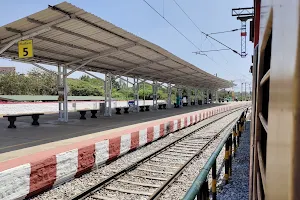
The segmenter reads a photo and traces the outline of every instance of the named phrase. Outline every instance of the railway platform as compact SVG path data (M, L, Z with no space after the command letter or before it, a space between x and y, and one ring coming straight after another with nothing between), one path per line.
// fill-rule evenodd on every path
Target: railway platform
M174 109L114 116L110 118L105 118L89 119L82 121L78 119L78 114L71 118L68 124L57 124L52 120L55 116L47 115L41 121L40 127L30 127L30 120L19 121L19 128L15 129L7 129L6 122L1 118L2 131L11 141L14 137L15 142L20 145L12 147L19 150L7 152L0 154L0 181L4 183L8 196L13 195L17 198L35 195L41 191L49 189L68 180L81 175L90 171L94 168L155 140L165 135L192 125L198 122L220 113L228 111L245 105L245 102L239 102L220 105L212 104L201 106L197 106L185 107L181 109ZM24 142L27 136L33 142L28 144L27 148L20 144ZM51 139L45 137L53 135ZM19 191L16 193L15 187Z
M131 126L133 127L139 124L174 116L205 109L221 106L227 104L207 104L199 106L194 106L179 108L159 110L155 111L134 113L118 115L114 115L111 117L106 117L97 115L97 119L90 118L91 115L88 111L86 115L87 120L79 120L80 116L79 112L69 112L69 123L59 122L57 119L57 114L50 114L41 116L39 120L40 126L36 127L30 125L32 121L31 116L18 118L16 122L17 128L15 129L7 129L8 122L6 118L0 119L0 128L1 132L0 137L0 154L8 152L53 142L57 142L63 140L81 136L87 136L91 134L100 133L99 135L105 135L116 129L121 130L125 127ZM6 159L0 155L0 162ZM49 147L43 146L43 151ZM59 146L61 144L55 143ZM64 145L64 142L60 143Z

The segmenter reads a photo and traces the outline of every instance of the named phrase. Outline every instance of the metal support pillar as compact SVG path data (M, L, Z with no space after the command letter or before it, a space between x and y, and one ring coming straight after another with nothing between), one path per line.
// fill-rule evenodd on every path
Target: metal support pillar
M201 92L198 88L197 90L197 97L198 101L197 102L198 104L196 105L202 105L200 104L199 103L200 98L201 100L200 95L201 93L199 92Z
M62 72L61 67L62 66L58 65L57 83L58 91L59 98L58 99L59 115L58 121L59 119L59 121L63 121L63 111L62 107L63 103L63 99L61 98L59 97L61 97L60 94L61 91L59 90L61 89L63 84L62 81Z
M138 78L135 77L133 80L134 82L133 81L134 85L133 83L134 97L134 112L139 112L139 85Z
M157 110L158 109L157 96L157 92L158 88L157 81L153 81L152 87L153 93L153 110Z
M213 102L217 103L218 101L217 89L216 91L215 89L214 94L215 97Z
M207 102L209 102L209 98L210 94L211 91L209 90L207 90ZM212 100L212 94L211 96L211 102Z
M189 88L187 88L187 92L188 100L187 98L188 102L188 106L191 106L191 89Z
M171 83L168 83L168 99L167 103L168 107L167 105L168 108L172 108L171 102L172 90Z
M146 98L145 93L145 82L143 82L143 106L145 106L145 102Z
M68 122L68 94L67 79L67 67L64 66L63 69L63 86L64 96L63 107L64 113L63 111L64 115L64 121L67 122Z
M179 107L183 107L182 100L182 89L181 88L177 88L177 92L180 99L180 103Z
M126 89L126 100L128 100L128 95L129 81L127 76Z
M199 98L198 93L198 89L194 89L194 99L195 105L199 105L198 102Z
M105 109L104 116L112 116L111 107L111 100L112 102L111 96L112 88L111 75L112 74L108 73L106 74L105 75L105 81L104 85L105 95Z

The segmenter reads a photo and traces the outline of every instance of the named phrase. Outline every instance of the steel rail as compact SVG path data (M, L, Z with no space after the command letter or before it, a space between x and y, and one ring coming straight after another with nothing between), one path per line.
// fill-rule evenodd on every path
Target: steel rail
M242 106L231 110L233 111L212 121L189 133L178 139L163 147L143 158L139 160L127 167L108 177L97 184L89 188L81 193L69 198L71 200L79 200L84 199L92 195L110 182L127 172L132 170L139 166L141 164L171 147L172 146L188 137L196 132L197 132L210 125L239 110L243 109L246 106Z
M230 122L223 128L211 138L208 142L185 163L164 183L161 187L157 189L153 195L149 198L151 200L158 199L169 187L175 181L178 176L182 174L187 165L191 163L194 159L195 158L202 154L204 150L206 150L213 141L219 137L221 133L225 131L229 126L236 122L237 119L234 119Z
M193 182L193 183L186 193L182 199L187 200L192 200L196 198L201 188L206 180L211 168L215 162L226 142L232 133L230 132L229 131L221 141L215 150L207 161L198 175ZM248 107L243 113L234 124L232 128L235 126L244 114L244 113L246 110L246 114L248 110Z

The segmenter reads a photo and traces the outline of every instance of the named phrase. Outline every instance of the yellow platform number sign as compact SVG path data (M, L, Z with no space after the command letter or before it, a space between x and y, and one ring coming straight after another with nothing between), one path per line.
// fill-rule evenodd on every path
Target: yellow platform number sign
M18 46L19 58L28 58L33 57L33 40L23 40L18 42Z

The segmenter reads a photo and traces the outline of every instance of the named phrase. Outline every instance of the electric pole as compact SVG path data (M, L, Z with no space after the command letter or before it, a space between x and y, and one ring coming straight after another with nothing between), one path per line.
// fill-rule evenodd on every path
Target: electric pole
M243 91L243 82L241 82L241 101L243 101L243 93L242 95Z
M252 100L252 95L250 85L249 83L249 88L250 100Z
M254 7L247 7L243 8L236 8L232 9L232 16L236 16L238 21L239 19L241 22L241 53L240 53L242 58L244 58L247 56L246 47L246 39L247 33L246 28L247 20L250 20L250 41L252 41L253 35L253 27L252 29L253 24L254 12Z
M246 87L247 83L245 81L245 100L247 100L247 96Z

